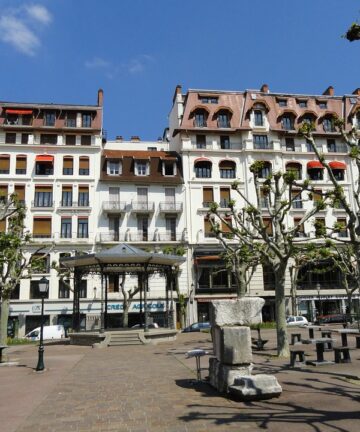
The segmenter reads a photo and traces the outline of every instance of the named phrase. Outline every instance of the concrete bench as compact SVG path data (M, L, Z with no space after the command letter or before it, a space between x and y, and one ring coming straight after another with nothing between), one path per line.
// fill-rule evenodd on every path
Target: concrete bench
M290 366L293 367L295 366L296 362L296 358L298 355L298 358L299 362L304 363L305 363L305 355L304 350L291 350L290 355Z
M355 336L356 340L356 348L360 348L360 334L359 336Z
M325 338L326 337L331 338L331 331L321 331L321 337Z
M335 363L351 363L351 361L349 349L348 347L334 347L333 350L334 350L335 358Z
M292 333L291 336L291 345L295 345L297 341L298 342L301 342L301 333Z
M3 350L9 347L6 345L0 345L0 363L4 362L3 361L2 357L3 355Z

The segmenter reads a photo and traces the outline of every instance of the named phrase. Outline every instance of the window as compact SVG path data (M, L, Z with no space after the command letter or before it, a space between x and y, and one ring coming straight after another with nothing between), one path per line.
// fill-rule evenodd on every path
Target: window
M219 111L217 118L218 127L221 128L227 128L231 127L230 120L230 114L229 112L225 110L220 110L222 111Z
M220 188L220 207L224 208L228 208L231 197L230 196L230 189L228 188Z
M157 147L147 147L147 150L150 151L157 151Z
M49 296L49 290L44 294L40 293L39 286L39 281L35 281L33 279L30 283L30 299L40 299L43 297L48 298Z
M61 238L71 238L72 236L72 222L71 217L64 217L62 218L61 219Z
M203 207L206 208L210 207L211 205L214 201L213 189L212 187L210 188L203 188Z
M272 290L270 291L275 290L276 283L275 274L273 268L269 265L263 264L263 280L264 290L267 291Z
M8 198L8 185L0 185L0 203L6 203Z
M218 102L218 97L208 96L199 96L199 99L201 103L208 104L217 104Z
M92 145L91 144L91 135L81 135L81 145L88 146Z
M319 180L323 180L323 168L308 168L308 175L309 179L316 181Z
M294 128L294 116L287 114L282 116L282 128L285 130L293 130Z
M215 233L212 230L212 226L210 221L208 217L205 217L204 220L204 234L205 238L211 238L215 237Z
M108 278L108 292L110 293L119 292L119 275L112 275L110 274Z
M327 139L327 148L328 152L336 152L336 143L335 139Z
M61 205L67 207L71 207L73 203L73 197L72 186L67 186L63 185L62 190L62 198Z
M68 145L76 145L76 135L65 135L65 144Z
M55 118L56 120L55 112L46 112L44 115L44 125L47 126L55 126Z
M339 286L341 286L341 274L339 270L333 268L333 263L329 262L325 262L321 263L316 263L316 271L313 271L315 266L311 264L303 266L299 271L297 282L297 288L302 290L307 289L311 289L313 290L316 285L320 283L321 289L338 289Z
M345 170L343 169L334 169L333 167L332 172L334 176L337 181L344 181L345 179Z
M77 233L78 233L77 237L80 238L88 238L88 218L80 218L79 216L78 221L78 228Z
M302 172L301 174L302 169L300 168L302 168L301 164L293 162L286 164L286 172L290 173L294 176L295 180L300 180L302 177Z
M58 136L55 134L41 134L40 137L40 143L45 145L46 144L52 145L56 145L57 143Z
M78 201L78 206L82 206L87 207L89 206L89 190L88 186L79 186Z
M270 204L269 195L269 191L266 190L262 188L260 190L260 206L262 209L266 209L268 208Z
M89 175L89 158L87 157L80 157L79 162L79 175Z
M299 228L295 236L298 237L306 237L305 228L304 230L304 226L303 222L301 225L300 223L302 219L303 218L294 218L294 227L298 227Z
M91 114L87 113L83 113L82 116L82 127L85 128L90 128L91 126L91 120L92 122Z
M148 229L149 222L148 217L149 216L143 215L138 215L137 223L138 225L138 240L143 241L148 241L149 234Z
M323 199L322 196L322 190L318 189L316 191L315 189L312 195L313 201L316 202L321 201Z
M309 125L313 124L315 125L316 118L311 114L307 114L305 115L301 118L301 121L304 123L310 124Z
M63 159L63 175L73 175L73 159L74 158L65 156Z
M316 218L315 221L315 235L316 237L320 237L326 233L325 223L325 219L323 218Z
M135 161L135 175L140 176L144 176L149 175L148 168L149 168L149 164L147 161L143 160L137 160L139 161Z
M257 126L264 126L264 122L263 113L261 110L254 110L254 125Z
M49 255L45 255L41 253L35 253L37 254L33 254L31 258L31 262L32 272L36 274L43 273L49 273L50 271L50 257Z
M110 175L117 175L121 174L121 166L120 161L114 160L115 161L110 160L108 161L107 162L107 174Z
M65 125L66 127L70 127L75 128L76 126L76 116L77 118L76 112L68 112L66 116Z
M16 144L16 133L5 133L5 143L8 144Z
M307 101L305 100L299 100L298 103L299 107L302 108L306 108L307 106Z
M323 128L325 132L335 132L335 128L333 119L332 118L326 117L325 119L324 117L322 124L323 122Z
M34 217L33 222L33 237L36 238L51 238L51 218L45 217L46 218L38 217Z
M53 195L52 186L35 186L35 195L34 206L37 207L52 207L53 205Z
M221 224L221 230L225 237L229 239L234 237L234 234L231 228L232 226L232 221L231 217L225 217L225 222L222 221Z
M293 190L292 193L292 208L295 209L302 209L303 205L302 204L301 190Z
M176 218L170 216L165 218L166 226L166 232L167 236L166 240L169 241L176 241Z
M14 192L16 194L17 198L18 199L20 203L24 204L25 202L25 185L15 185ZM0 187L1 189L1 185Z
M35 174L38 175L53 175L53 162L51 161L37 161L35 167Z
M348 237L347 227L346 229L347 223L346 218L338 218L337 221L337 223L340 229L339 229L338 233L338 237L345 238L343 237Z
M286 151L295 151L295 142L293 138L285 138Z
M21 136L21 144L28 144L29 142L29 140L30 134L26 133L22 133Z
M269 149L268 139L267 135L253 135L254 148L257 149Z
M196 135L196 148L201 149L205 149L206 147L206 136L204 135Z
M163 175L166 176L172 176L176 175L176 163L172 161L163 161Z
M70 281L68 280L59 280L59 287L58 298L70 298L70 291L69 287Z
M207 117L208 115L206 111L202 109L197 109L194 114L194 126L197 127L206 127L207 125Z
M273 236L273 229L272 222L271 218L267 218L266 217L262 218L265 229L269 237Z
M9 174L10 172L10 156L8 155L0 155L0 174Z
M22 156L18 155L17 157L16 155L16 174L26 174L27 160L26 156Z
M266 178L270 176L271 175L272 167L271 163L266 161L262 163L264 164L263 165L261 169L258 174L258 177L261 178Z
M81 280L79 290L79 298L87 298L87 280Z
M326 109L327 107L327 102L325 101L318 101L318 105L320 109Z
M0 220L0 233L5 233L6 231L6 220Z
M195 162L195 174L197 178L211 178L212 164L210 161L197 161L199 162Z
M221 149L231 149L230 137L222 135L221 137L220 135L220 145Z
M220 171L220 178L235 178L236 174L236 166L235 162L226 160L227 161L221 161L219 165Z
M7 114L6 120L6 124L9 125L18 125L20 120L19 115L15 114Z
M278 103L279 107L286 107L287 105L287 99L278 99Z

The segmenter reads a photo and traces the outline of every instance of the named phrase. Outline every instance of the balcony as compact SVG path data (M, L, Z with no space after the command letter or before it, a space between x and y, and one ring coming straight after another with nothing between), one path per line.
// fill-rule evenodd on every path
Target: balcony
M31 209L34 210L32 209L41 210L39 209L46 210L52 210L54 207L54 201L50 200L48 201L44 201L38 200L36 201L32 201L31 204Z
M292 209L295 210L302 210L303 208L303 203L301 199L297 199L292 202Z
M161 202L159 207L159 211L163 213L179 213L183 211L183 203L181 202Z
M82 200L78 202L77 201L67 200L63 200L58 203L58 207L57 210L59 211L63 211L68 212L70 208L71 210L72 211L90 211L91 209L90 204L88 200Z
M155 209L155 205L154 202L142 201L132 201L130 207L131 212L142 213L153 213Z
M180 241L184 240L185 232L173 231L175 232L159 232L158 230L152 231L144 231L132 230L128 230L120 232L116 232L112 231L105 233L99 233L97 236L97 242L103 243L110 242L124 242L122 241L139 243L146 242L169 242Z
M102 205L102 211L106 213L116 213L114 214L122 213L126 211L126 202L116 201L104 201Z
M219 208L223 208L227 209L231 207L229 206L230 198L226 199L221 199L219 203Z

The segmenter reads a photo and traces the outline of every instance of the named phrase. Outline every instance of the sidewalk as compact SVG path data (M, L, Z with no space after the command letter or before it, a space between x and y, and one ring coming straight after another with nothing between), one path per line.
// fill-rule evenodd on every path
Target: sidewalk
M288 426L290 432L325 431L356 432L359 427L360 381L355 378L360 375L360 350L351 350L352 363L321 367L288 368L288 361L280 360L272 356L275 352L275 330L262 332L262 337L269 340L266 351L254 354L254 373L266 372L275 374L283 388L283 393L280 398L267 401L247 403L234 401L218 395L207 383L193 385L190 380L195 377L195 359L185 359L185 353L192 348L212 349L209 334L179 334L177 341L154 346L113 347L105 349L93 349L86 347L60 346L46 346L45 351L45 365L50 370L38 376L32 369L36 364L37 352L34 346L12 348L11 358L18 357L23 367L0 368L0 412L1 430L5 432L68 431L143 431L160 432L256 431L264 430L278 432ZM202 358L202 368L207 368L207 358Z

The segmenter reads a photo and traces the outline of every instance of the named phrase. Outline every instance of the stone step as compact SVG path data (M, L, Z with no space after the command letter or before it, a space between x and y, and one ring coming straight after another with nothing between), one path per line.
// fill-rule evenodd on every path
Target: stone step
M110 347L111 346L120 346L137 345L143 345L141 341L139 340L135 341L121 341L111 342L107 345Z
M116 334L111 334L110 340L108 344L108 346L116 346L135 345L141 345L143 344L138 334L136 333L114 333Z

